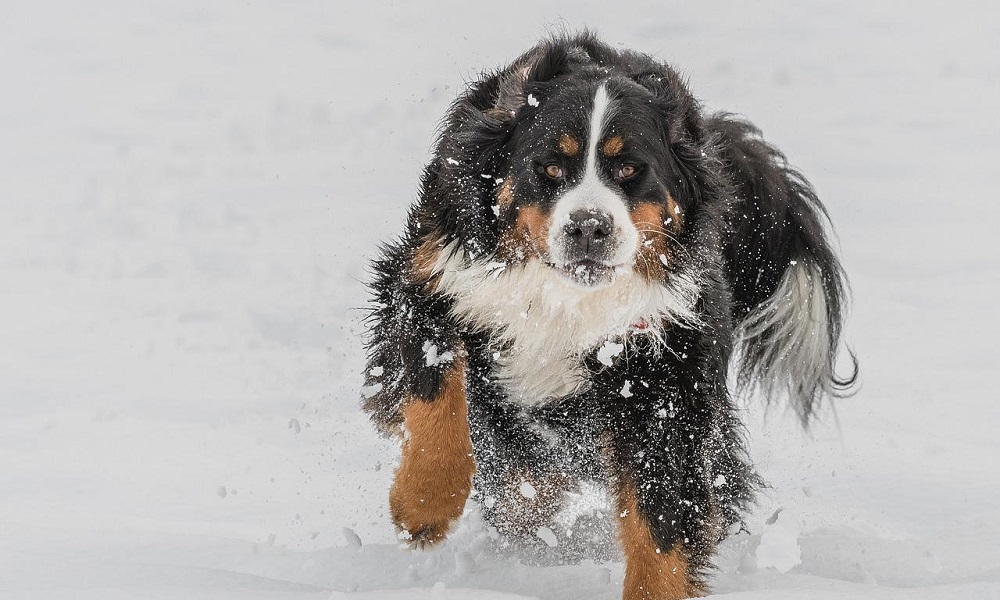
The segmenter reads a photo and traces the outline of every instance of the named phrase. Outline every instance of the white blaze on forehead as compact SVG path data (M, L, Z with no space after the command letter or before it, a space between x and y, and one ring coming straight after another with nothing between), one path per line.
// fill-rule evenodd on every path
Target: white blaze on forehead
M594 98L593 111L591 115L588 139L588 150L585 174L585 179L592 177L597 178L596 166L597 148L610 103L605 84L602 83L598 88Z
M566 192L559 199L554 208L547 241L551 252L551 261L560 267L569 262L565 254L564 226L570 222L570 215L579 210L590 210L610 214L615 224L614 238L617 243L617 249L610 258L610 264L626 266L633 262L638 245L639 235L631 219L625 201L618 192L604 183L598 173L598 150L602 132L613 108L605 83L601 83L595 93L588 134L588 147L584 175L577 185Z

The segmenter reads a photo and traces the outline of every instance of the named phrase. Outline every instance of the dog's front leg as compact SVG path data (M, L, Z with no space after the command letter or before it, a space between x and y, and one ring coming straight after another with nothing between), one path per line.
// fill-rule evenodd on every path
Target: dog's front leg
M655 527L662 524L650 522L650 511L642 509L639 491L629 476L619 476L615 491L615 497L618 514L618 527L621 546L626 559L625 579L623 589L623 600L680 600L704 595L704 587L694 572L683 540L677 540L667 548L658 541Z
M623 600L678 600L705 595L706 589L702 576L705 559L714 544L714 511L703 484L704 475L698 467L701 450L698 443L700 436L684 424L677 427L661 427L659 422L641 419L643 413L656 414L657 409L646 406L641 401L625 409L620 426L608 435L612 493L616 506L617 525L621 547L626 561Z
M456 356L446 368L432 397L424 398L411 395L405 398L403 407L404 431L401 462L390 492L390 509L392 518L404 538L414 547L426 547L444 539L452 523L460 517L470 492L475 468L467 414L466 387L466 369L464 357Z

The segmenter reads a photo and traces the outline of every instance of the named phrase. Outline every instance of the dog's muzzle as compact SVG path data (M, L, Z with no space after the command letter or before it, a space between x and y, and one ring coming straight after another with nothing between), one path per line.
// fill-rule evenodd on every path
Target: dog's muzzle
M596 287L611 283L617 266L615 258L620 246L620 240L614 218L610 213L590 208L573 211L562 225L559 267L573 282L586 287Z
M610 214L592 209L575 210L569 217L569 221L563 226L563 231L566 237L565 242L565 251L568 262L579 262L583 261L600 262L605 262L611 257L611 251L615 245L615 226L613 218Z

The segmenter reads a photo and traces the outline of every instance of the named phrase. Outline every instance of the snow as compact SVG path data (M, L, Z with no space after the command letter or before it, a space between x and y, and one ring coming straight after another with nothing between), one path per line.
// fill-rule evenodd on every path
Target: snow
M428 340L422 345L422 350L424 354L426 366L436 366L454 361L454 353L449 350L443 352L439 352L439 346Z
M522 481L519 486L519 492L523 497L531 499L537 496L537 490L527 481Z
M596 354L598 361L607 366L612 366L613 362L613 358L621 354L624 350L624 345L607 339L601 346Z
M772 518L764 522L768 526L761 536L754 554L758 568L772 568L780 573L786 573L796 566L801 563L801 549L799 543L801 528L786 512L779 509Z
M995 300L1000 280L994 173L1000 153L1000 56L995 50L1000 20L992 4L880 3L641 3L615 13L599 2L508 3L501 12L449 0L435 14L418 3L387 3L127 2L101 3L7 3L0 24L0 276L0 598L72 599L610 599L619 597L623 568L613 556L577 557L553 527L558 546L511 551L499 543L471 507L446 545L418 554L402 549L387 516L386 499L399 450L378 436L356 408L365 367L362 346L366 267L380 241L399 233L441 115L468 78L518 55L555 24L597 27L608 41L655 54L678 66L707 105L747 114L810 177L831 211L856 299L845 335L861 358L864 388L806 435L796 429L794 415L752 404L746 410L752 458L770 485L747 518L747 530L724 543L712 583L717 596L735 600L794 599L1000 598L1000 499ZM603 510L587 487L572 499L575 516ZM573 526L573 539L583 544L587 529Z
M541 527L536 532L537 537L544 541L548 547L555 547L559 545L557 535L548 527Z

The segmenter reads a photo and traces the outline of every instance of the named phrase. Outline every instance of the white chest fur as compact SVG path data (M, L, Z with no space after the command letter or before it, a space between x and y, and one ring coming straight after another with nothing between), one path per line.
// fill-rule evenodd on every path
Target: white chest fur
M693 278L674 276L668 285L650 282L630 269L622 269L610 285L597 289L579 287L535 258L514 267L496 262L469 261L460 249L451 244L442 253L442 258L434 269L440 276L438 290L454 299L453 315L465 324L491 333L493 345L504 350L498 355L495 376L504 383L513 399L526 404L538 404L580 391L587 385L588 375L582 364L583 357L597 347L624 335L638 323L648 324L645 334L657 337L663 335L659 324L675 322L697 323L697 317L692 310L700 287ZM604 354L609 365L617 349L611 345L611 352L599 352L599 359Z

